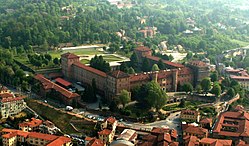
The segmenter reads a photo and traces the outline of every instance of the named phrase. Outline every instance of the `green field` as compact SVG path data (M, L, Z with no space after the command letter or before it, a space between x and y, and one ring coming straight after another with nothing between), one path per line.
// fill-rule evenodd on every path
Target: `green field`
M86 59L83 59L79 61L84 64L89 64L90 62L90 61Z
M99 51L95 49L78 49L76 50L72 50L58 51L49 51L48 53L54 58L60 58L61 54L68 52L73 53L77 55L90 55L101 54L104 52L100 51Z
M103 59L107 61L108 62L118 61L122 61L123 59L115 56L113 55L107 55L103 56Z

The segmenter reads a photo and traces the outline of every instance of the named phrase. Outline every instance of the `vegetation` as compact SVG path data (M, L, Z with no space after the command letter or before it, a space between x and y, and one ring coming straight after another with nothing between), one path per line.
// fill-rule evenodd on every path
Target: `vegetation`
M90 66L97 69L102 71L105 72L109 72L111 70L110 65L107 61L104 60L103 56L99 56L95 55L95 57L90 60Z
M123 105L123 109L125 106L125 105L131 101L130 93L126 90L122 90L119 96L118 97L119 102Z

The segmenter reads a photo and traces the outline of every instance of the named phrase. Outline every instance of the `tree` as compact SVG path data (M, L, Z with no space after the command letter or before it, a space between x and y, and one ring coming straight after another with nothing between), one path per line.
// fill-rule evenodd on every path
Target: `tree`
M165 65L162 60L163 59L160 59L157 64L160 70L162 70L166 69Z
M145 57L143 60L142 66L141 70L145 72L149 72L150 70L150 64L148 58Z
M210 77L212 82L218 81L218 72L216 71L212 73L211 73Z
M185 100L183 98L178 106L182 108L185 108L186 104Z
M211 86L211 80L208 78L204 78L201 82L201 86L205 93L206 91L206 93L210 90Z
M188 52L186 56L187 59L191 59L193 57L193 53L192 52Z
M58 58L54 58L53 61L54 64L58 65L59 63L59 59Z
M118 97L119 102L123 105L123 109L125 106L125 105L131 101L131 98L129 92L126 90L122 90L119 96Z
M159 71L160 70L157 64L154 64L152 67L152 71Z
M96 97L95 99L94 92L92 86L88 85L90 86L87 86L86 90L84 92L83 99L81 99L87 102L92 103L96 102Z
M99 56L95 55L95 57L93 57L90 61L90 66L96 69L100 70L104 72L109 72L111 69L110 64L104 60L102 56Z
M128 70L129 75L130 74L134 74L135 72L135 71L131 66Z
M202 88L201 85L197 85L196 88L197 93L201 93Z
M192 84L188 83L186 83L182 86L183 92L184 90L187 94L187 92L192 92L193 91L193 87Z
M130 58L131 62L131 66L136 69L137 69L139 65L138 58L136 54L137 53L133 53Z
M45 54L44 57L49 61L51 61L52 60L52 56L49 54Z
M219 97L221 93L221 85L220 87L219 83L215 83L213 87L211 92L217 96L215 97Z
M230 97L234 97L236 93L235 94L235 90L233 88L229 88L228 92L227 90L227 95Z
M163 91L158 83L154 81L152 81L146 84L147 92L148 93L145 98L145 99L150 106L151 107L155 108L158 111L165 105L168 97L165 91Z

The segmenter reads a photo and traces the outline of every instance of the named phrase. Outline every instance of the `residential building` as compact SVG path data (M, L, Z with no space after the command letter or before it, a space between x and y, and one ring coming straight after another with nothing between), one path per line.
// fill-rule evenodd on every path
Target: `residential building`
M103 141L99 139L94 138L90 140L89 143L86 144L86 146L106 146L106 145Z
M11 92L7 87L0 84L0 94L7 93L11 93Z
M51 121L46 120L46 121L43 122L40 126L40 131L41 133L52 134L56 134L60 129L54 125Z
M212 123L213 125L212 120L211 118L205 118L201 120L200 119L200 123L199 121L201 127L203 128L210 129L212 128Z
M99 139L101 140L106 144L108 144L112 143L112 142L114 138L117 124L117 120L115 118L111 117L108 118L107 117L101 125L101 127L102 131L98 132Z
M33 118L31 118L31 121L27 121L19 124L19 129L21 129L23 131L30 132L39 131L40 125L42 124L42 120Z
M195 136L188 136L184 137L184 146L232 146L232 140L215 139L211 138L204 138L200 139Z
M120 142L125 143L124 141L127 141L125 142L131 144L135 145L136 143L137 136L137 132L134 130L129 129L125 129L117 138L116 145Z
M249 90L249 76L230 76L230 78L238 82L241 86L243 88L247 90Z
M240 111L227 111L220 114L216 123L215 124L213 131L213 137L218 138L227 139L231 139L235 143L239 142L241 140L245 141L246 144L249 144L249 113L243 110L238 110Z
M200 118L200 112L199 111L186 109L187 110L182 110L180 115L180 119L183 121L190 122L199 122Z
M6 129L6 128L2 130L3 146L17 146L17 143L20 143L24 145L44 146L72 146L71 139L67 137L62 136L58 136L47 134L40 133L36 132L27 132L19 130L11 129Z
M55 83L54 83L46 78L42 75L41 74L37 74L35 77L36 80L38 81L40 89L39 90L39 94L44 97L51 96L58 99L59 100L63 103L67 105L72 105L74 101L76 103L77 103L81 96L76 93L71 92L66 89Z
M208 136L208 130L204 128L195 126L196 125L186 124L182 124L183 136L183 137L188 136L196 136L198 138L207 138Z
M12 93L6 88L2 88L0 96L0 106L1 114L1 118L8 118L9 116L13 116L19 113L24 109L26 108L26 103L24 101L25 96L16 96Z

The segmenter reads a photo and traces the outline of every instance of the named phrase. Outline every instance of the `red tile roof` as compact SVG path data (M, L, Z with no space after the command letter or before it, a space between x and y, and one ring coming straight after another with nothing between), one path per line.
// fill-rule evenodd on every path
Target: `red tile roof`
M22 100L26 97L22 96L21 97L9 98L5 98L0 101L3 103L10 102Z
M169 133L170 131L170 129L166 128L152 127L154 128L150 131L153 133L160 134L165 133Z
M114 71L108 74L111 76L118 79L121 78L129 78L130 77L129 74L126 73L122 71L118 70Z
M62 85L64 85L66 87L71 85L73 84L61 78L57 78L54 80Z
M30 122L24 122L19 124L19 127L23 127L27 126L32 127L36 127L42 124L42 120L38 119L32 118Z
M138 73L140 74L132 74L130 77L130 82L134 82L145 81L150 81L151 79L150 74L146 73L147 74L143 73Z
M143 46L140 46L135 49L137 51L146 52L151 51L151 49L147 47Z
M235 80L249 80L249 77L247 76L237 76L231 75L230 77Z
M163 134L159 134L158 139L159 143L161 141L165 141L169 143L172 142L171 137L172 136L168 133L161 133Z
M49 146L62 146L66 144L71 142L71 139L67 137L61 136L60 137L48 144L46 145Z
M203 138L200 140L200 144L203 144L213 146L231 146L232 144L232 140L227 140L217 139L207 138Z
M5 98L10 98L8 97L14 98L14 95L11 93L4 93L0 94L0 96L2 99Z
M79 96L77 93L73 93L58 85L47 79L42 75L41 74L37 74L35 77L35 79L40 81L42 84L45 90L46 89L53 89L57 91L58 92L59 92L64 96L69 99L77 97L79 97Z
M96 74L103 77L107 77L107 74L106 73L99 70L91 67L89 66L87 66L79 62L76 62L72 64L80 68L82 68L88 71Z
M61 57L62 57L69 59L80 58L80 57L72 53L67 52L67 53L61 55Z
M105 145L103 141L99 139L93 139L86 145L89 146L104 146Z
M104 120L107 121L109 123L114 124L117 120L113 117L109 117Z
M181 126L184 128L182 128L184 132L198 135L206 135L208 132L208 130L204 128L200 127L198 127L191 125L188 124L188 125Z
M212 123L212 119L210 118L205 118L201 120L200 123L203 124L207 124Z
M249 113L248 113L244 111L230 111L222 113L221 113L215 126L213 132L218 134L219 135L224 136L241 137L249 137ZM226 131L221 129L224 127L233 127L234 131Z
M7 139L12 138L17 136L17 132L11 132L13 133L9 133L2 135L2 137Z
M205 62L197 60L192 60L194 61L190 61L188 64L195 66L202 67L207 67L207 64Z
M112 131L108 129L105 129L99 132L98 131L98 135L110 135Z
M199 140L196 136L187 136L189 135L183 137L185 145L186 146L194 146L199 145L198 139Z
M40 133L36 132L30 132L28 135L28 137L33 138L44 139L42 140L52 141L58 138L58 136L47 134Z

